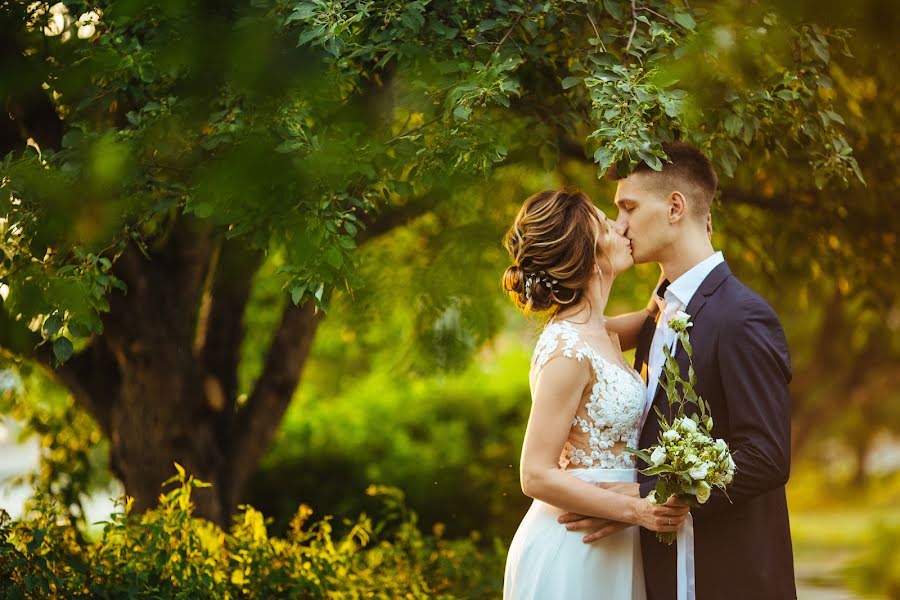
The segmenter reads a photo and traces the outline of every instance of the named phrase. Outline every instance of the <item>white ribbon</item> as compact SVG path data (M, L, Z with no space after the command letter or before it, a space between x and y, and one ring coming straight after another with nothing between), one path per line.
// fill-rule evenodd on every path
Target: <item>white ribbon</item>
M677 532L677 600L695 600L696 596L695 587L694 535L692 514L688 513L687 518L683 525Z

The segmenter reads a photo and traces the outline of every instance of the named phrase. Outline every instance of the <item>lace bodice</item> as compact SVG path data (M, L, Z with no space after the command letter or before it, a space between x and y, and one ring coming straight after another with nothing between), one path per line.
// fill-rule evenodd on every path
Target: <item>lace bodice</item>
M592 368L591 386L580 403L573 420L568 440L562 450L559 465L563 470L571 464L578 467L635 468L635 456L623 452L624 446L637 447L640 421L645 395L644 383L633 369L610 362L582 340L577 329L572 323L563 320L547 324L539 338L532 357L531 380L533 390L539 372L550 359L560 356L581 361L588 359Z

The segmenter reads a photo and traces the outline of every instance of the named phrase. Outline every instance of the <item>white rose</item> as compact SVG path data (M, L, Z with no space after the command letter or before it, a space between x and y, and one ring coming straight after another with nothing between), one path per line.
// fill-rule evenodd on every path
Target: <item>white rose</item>
M693 480L702 480L706 478L708 474L708 468L707 463L701 463L690 469L689 474Z
M696 496L699 503L703 504L709 500L711 493L711 486L707 483L705 481L701 481L698 485L698 490Z
M728 472L723 476L722 481L725 485L729 485L733 480L733 473L729 472Z
M651 462L654 466L658 466L664 462L666 458L666 453L665 449L661 446L657 446L651 455Z
M672 442L679 440L682 436L674 429L669 429L662 434L664 439L667 441Z
M696 424L691 418L685 417L680 420L679 425L683 430L690 433L696 432L697 428Z
M719 454L728 451L728 446L724 439L718 438L715 442L715 448Z
M690 314L680 310L673 315L668 324L669 328L677 332L683 332L694 324L690 320Z
M684 461L689 464L695 464L699 462L699 458L696 454L690 453L685 457Z
M727 459L727 472L732 475L734 473L736 466L732 456L728 454Z

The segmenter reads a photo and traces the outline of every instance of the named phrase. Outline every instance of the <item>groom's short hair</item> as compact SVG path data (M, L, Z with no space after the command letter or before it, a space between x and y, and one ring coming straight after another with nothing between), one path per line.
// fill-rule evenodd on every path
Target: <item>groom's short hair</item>
M689 196L689 209L693 215L705 219L710 207L718 185L718 177L710 160L696 147L687 143L679 141L663 144L663 149L668 157L668 161L663 161L662 171L655 171L643 161L631 172L650 174L666 187L666 193L677 190ZM620 179L614 169L611 174L614 179Z

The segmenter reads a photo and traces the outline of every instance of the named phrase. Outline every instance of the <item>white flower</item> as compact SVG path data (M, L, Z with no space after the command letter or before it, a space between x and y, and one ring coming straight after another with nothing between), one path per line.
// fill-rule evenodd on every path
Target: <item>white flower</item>
M665 431L662 435L665 440L671 442L677 441L677 440L681 439L681 436L677 430L673 429L670 429Z
M708 446L713 445L713 440L708 436L704 434L698 432L693 435L694 439L702 446Z
M702 480L706 478L708 474L708 468L707 463L704 462L697 465L690 469L689 474L693 480Z
M652 504L657 504L658 502L656 495L656 491L654 490L647 495L647 500Z
M654 466L658 466L664 462L666 458L666 452L663 446L657 446L651 455L651 462Z
M669 328L676 332L684 332L694 324L690 321L690 315L684 311L678 310L667 323Z
M733 475L736 467L735 463L732 456L729 454L727 457L727 472L729 475Z
M697 431L697 426L695 422L691 419L686 416L679 421L679 425L681 429L688 433L692 433Z
M695 464L699 462L699 458L694 453L690 453L685 457L684 462L688 463L689 464Z
M68 9L64 3L59 2L50 7L49 12L51 16L47 24L44 28L44 34L50 37L57 36L65 32L72 20Z
M699 503L703 504L709 500L711 493L711 487L706 481L701 481L698 485L697 492L696 496Z
M91 11L81 15L77 21L78 29L77 35L81 39L87 39L93 36L96 31L96 26L100 21L100 15L95 11Z

